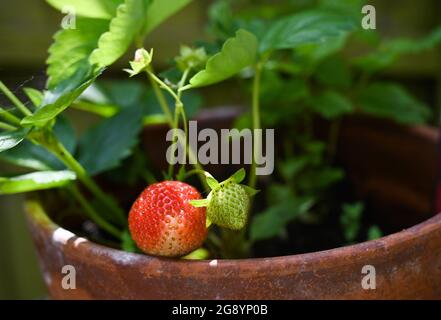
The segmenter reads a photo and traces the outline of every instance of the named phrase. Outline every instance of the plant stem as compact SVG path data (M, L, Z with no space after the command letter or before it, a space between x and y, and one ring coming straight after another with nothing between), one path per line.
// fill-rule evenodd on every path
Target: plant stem
M178 132L180 111L181 111L182 106L178 105L178 101L176 101L175 113L174 117L173 126L172 125L173 133L172 142L174 145L177 141L179 142ZM172 157L172 158L169 164L168 172L168 176L171 177L173 176L173 164L171 164L175 162L175 155L173 152ZM186 145L186 141L185 140L182 144ZM187 137L184 138L187 139Z
M11 125L0 121L0 129L2 129L10 131L17 129L17 128Z
M163 110L168 110L167 114L168 112L171 116L171 113L168 104L165 99L160 88L161 87L171 94L175 101L176 104L175 109L175 114L174 119L167 120L171 129L177 130L179 125L179 117L181 113L185 123L185 127L187 124L187 118L186 118L184 106L181 100L182 92L182 88L184 87L190 71L190 69L185 70L181 79L179 83L178 92L177 94L165 83L155 75L154 75L152 71L147 70L147 73L152 82L152 85L155 91L158 100L161 105L161 100L164 105ZM203 168L198 161L190 145L187 145L188 136L186 132L185 141L186 147L185 149L188 154L189 159L194 163L193 167L198 170L203 171ZM204 187L208 188L204 175L198 175L199 179ZM171 170L169 166L169 175L171 174ZM176 138L173 138L174 143Z
M93 180L87 173L83 166L76 160L64 146L60 143L56 137L52 135L48 144L44 145L53 153L70 169L75 172L78 178L89 190L96 198L114 214L116 219L121 222L122 226L126 226L127 220L123 210L119 207L115 200L107 195L101 189Z
M198 177L204 188L209 188L205 178L205 172L203 166L199 162L193 151L190 144L187 144L186 149L188 153L188 157L191 163L194 163L193 167L200 173ZM183 91L182 89L184 88L188 77L190 72L190 67L184 71L184 72L178 87L178 98L181 99ZM184 128L186 140L187 143L188 137L188 120L186 115L185 108L183 108L181 113L184 124Z
M153 69L150 65L147 70L147 74L153 89L158 101L161 108L166 117L168 123L171 128L173 124L173 120L172 113L167 102L165 97L158 84L152 76L150 75L154 73Z
M255 69L255 73L253 81L252 98L252 117L253 133L257 129L261 129L260 108L260 88L261 74L263 65L262 61L256 65ZM253 159L249 181L249 185L252 189L256 187L257 179L256 172L257 166L256 162L257 156L260 152L260 147L262 142L259 135L254 135L253 140Z
M88 217L104 230L119 239L122 239L122 234L119 230L102 218L88 202L75 185L73 185L68 187L68 189L74 197L79 203L83 208Z
M30 116L33 114L32 113L16 96L6 87L2 81L0 81L0 89L14 104L25 116Z
M0 107L0 117L4 119L6 121L12 124L20 126L20 119L11 113L4 109Z
M180 100L177 94L165 83L151 71L147 70L148 75L162 88L166 90L176 101L180 101Z

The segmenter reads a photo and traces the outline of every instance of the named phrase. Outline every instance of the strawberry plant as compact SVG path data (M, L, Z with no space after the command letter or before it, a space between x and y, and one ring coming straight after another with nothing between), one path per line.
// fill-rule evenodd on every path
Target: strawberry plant
M153 48L144 48L145 39L159 25L188 4L192 0L90 0L46 0L59 11L66 5L75 6L77 15L76 29L62 29L55 34L47 62L47 83L45 89L23 88L29 101L23 102L0 81L0 88L13 107L0 107L0 159L30 170L24 175L3 175L0 179L0 195L54 189L52 194L99 227L100 232L88 236L128 251L141 250L148 254L177 257L189 254L193 257L247 257L270 240L276 244L289 238L288 228L338 221L330 226L338 231L337 245L364 239L361 226L364 207L355 197L340 199L334 194L337 185L344 183L345 172L334 160L342 117L352 114L364 114L390 119L405 124L418 124L430 120L431 111L399 84L376 80L375 73L389 66L403 54L415 53L435 47L441 40L440 27L421 40L403 39L381 41L374 31L360 30L360 8L363 1L319 1L300 10L290 2L268 11L266 5L252 4L233 6L231 1L218 1L210 8L208 29L213 41L183 46L168 70L158 74L153 67L158 52ZM278 142L282 150L276 157L276 173L260 182L255 172L259 165L255 155L247 174L243 168L221 183L205 171L188 142L188 121L202 104L198 90L233 78L238 80L237 87L251 106L236 122L236 128L282 128L283 134ZM153 171L146 156L138 146L142 127L159 123L174 129L173 140L182 144L194 167L170 165L168 171L160 174ZM70 107L101 116L100 121L77 138L64 112ZM143 82L131 80L112 82L101 80L107 69L126 53L135 57L126 63L128 78L139 77ZM366 42L373 48L369 54L348 58L343 51L352 41ZM318 118L329 123L329 136L322 140L317 136L314 121ZM135 201L137 194L120 195L139 183L149 185ZM382 233L373 223L363 232L374 238ZM103 180L120 186L120 192L114 194L103 184ZM252 143L255 150L261 148L262 140L257 136ZM191 186L186 183L194 174L200 179ZM184 138L177 133L181 127L184 131Z

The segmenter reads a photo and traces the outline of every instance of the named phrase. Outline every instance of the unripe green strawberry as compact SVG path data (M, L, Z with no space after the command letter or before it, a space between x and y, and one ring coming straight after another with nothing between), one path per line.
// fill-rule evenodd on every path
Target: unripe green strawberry
M227 181L223 184L222 184L216 189L211 192L208 197L209 203L207 207L207 216L211 222L217 225L234 230L240 230L245 226L248 218L248 213L250 205L250 197L242 186L232 181Z
M206 207L207 221L207 227L212 223L222 227L234 230L240 230L246 225L250 208L250 198L255 195L258 191L239 183L245 178L245 170L241 169L226 180L220 183L212 176L207 172L205 172L207 183L212 190L206 199L196 200L189 201L194 207Z

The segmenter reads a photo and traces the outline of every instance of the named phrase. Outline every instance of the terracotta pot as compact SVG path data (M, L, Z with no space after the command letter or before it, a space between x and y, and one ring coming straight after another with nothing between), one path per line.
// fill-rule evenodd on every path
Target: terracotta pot
M46 284L51 297L57 299L347 299L413 299L424 298L441 299L441 213L415 226L377 240L330 250L305 254L259 259L191 261L167 259L123 252L100 245L78 237L53 223L37 200L27 200L28 220ZM405 128L374 120L357 118L348 120L343 127L339 149L339 159L346 166L359 194L372 201L372 206L385 214L385 221L395 221L397 225L404 225L410 221L422 221L430 210L434 188L431 184L436 172L436 153L438 137L435 130L427 128ZM66 290L62 288L62 267L70 264L76 269L76 290ZM365 290L362 286L362 270L367 264L376 268L376 290ZM404 208L405 216L400 216L399 208Z

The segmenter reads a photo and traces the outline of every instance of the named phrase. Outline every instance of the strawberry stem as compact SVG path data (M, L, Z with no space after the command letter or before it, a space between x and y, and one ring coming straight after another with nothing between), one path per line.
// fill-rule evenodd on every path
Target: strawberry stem
M261 128L260 111L260 86L261 74L263 65L262 61L255 66L255 74L253 79L252 100L252 119L253 131ZM248 183L251 188L255 188L257 181L256 171L257 167L256 163L257 157L260 151L261 140L259 135L254 135L253 140L253 153L250 177Z
M185 70L179 82L178 86L177 93L158 77L154 73L150 66L146 71L151 82L157 99L165 113L168 120L167 120L170 128L177 130L179 126L179 118L182 116L184 122L185 134L186 154L193 164L193 167L198 170L203 171L203 167L198 161L190 145L187 144L188 139L187 120L184 105L181 99L183 93L182 89L187 81L190 69ZM167 91L175 100L175 112L174 119L172 118L170 109L167 102L162 93L161 88ZM205 188L208 187L203 175L198 175L200 181ZM169 171L169 177L172 173L173 167L170 164ZM176 142L176 132L172 142Z

